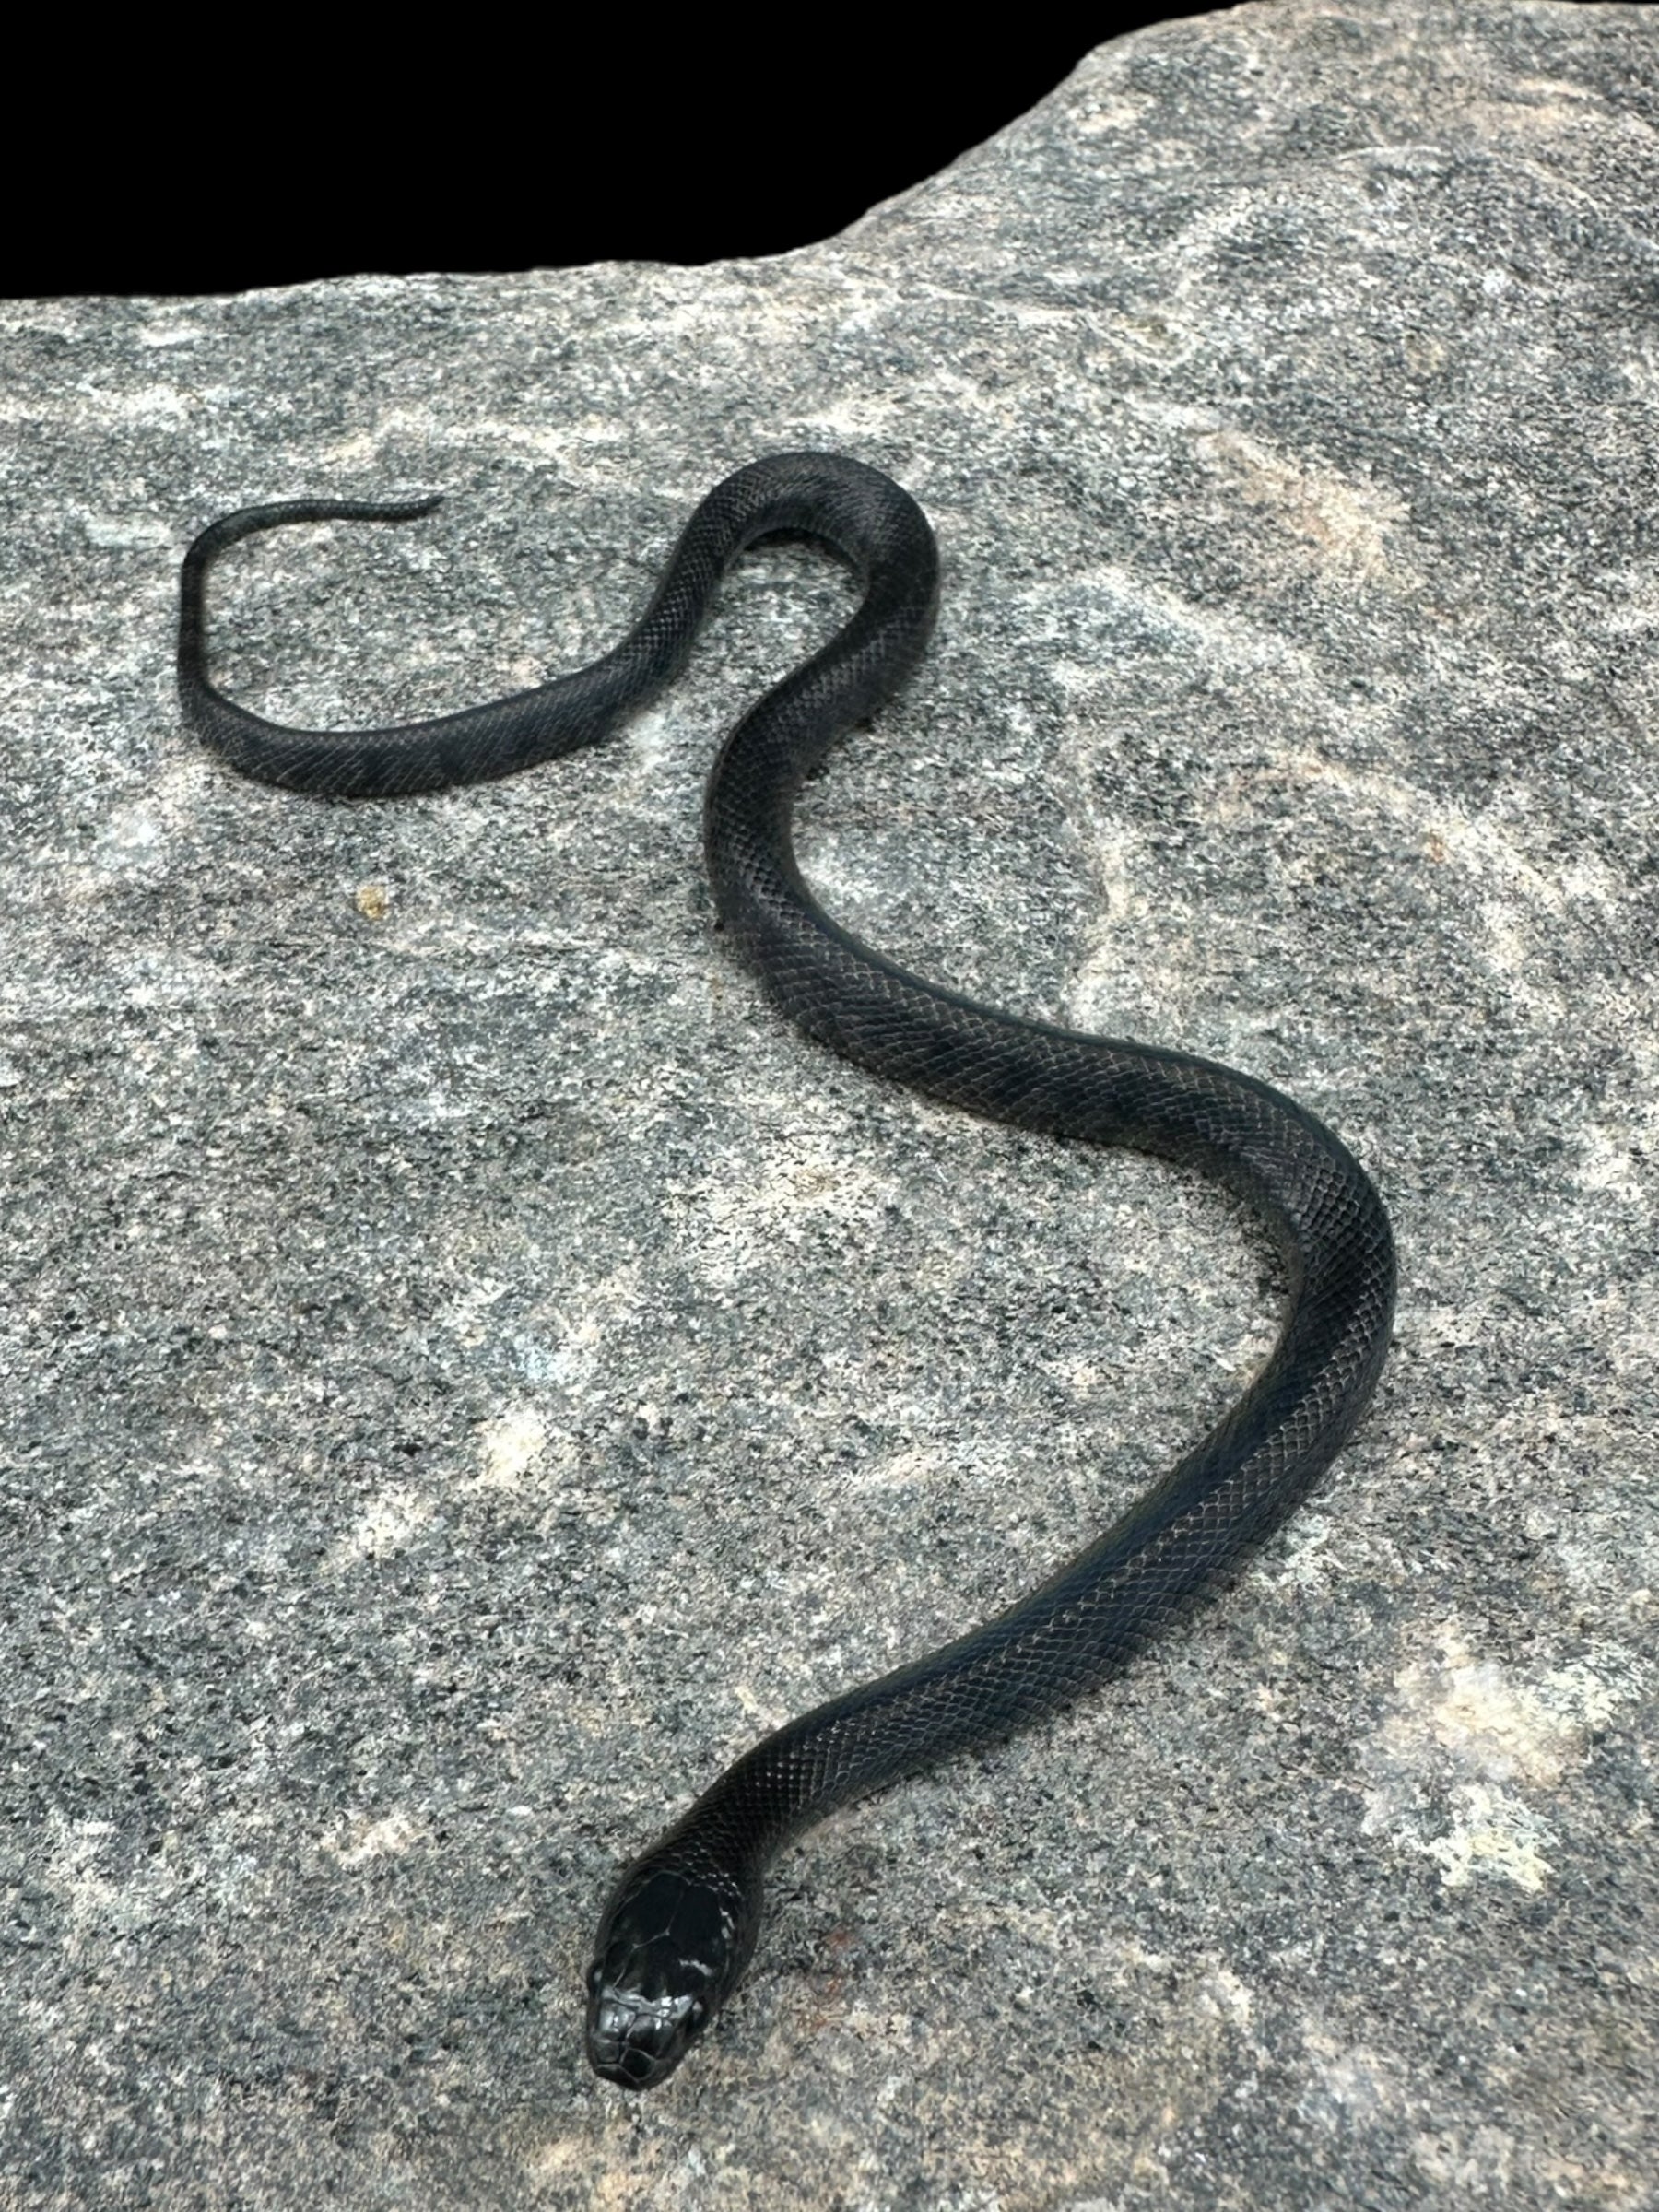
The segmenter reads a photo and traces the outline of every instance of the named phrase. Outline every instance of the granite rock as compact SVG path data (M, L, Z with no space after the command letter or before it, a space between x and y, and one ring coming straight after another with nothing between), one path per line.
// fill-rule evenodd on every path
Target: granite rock
M965 2212L1653 2204L1657 1905L1652 1823L1659 582L1659 14L1537 0L1271 0L1105 45L1031 115L834 241L765 263L343 281L229 299L15 302L4 313L0 682L6 1209L0 2202L25 2207L649 2206ZM1253 1224L1216 1191L1139 1159L1041 1143L925 1106L785 1030L710 929L698 790L719 733L850 604L848 581L804 547L763 548L735 573L687 677L606 748L500 786L401 804L312 804L234 781L181 728L170 671L177 556L213 514L281 495L449 495L418 528L293 530L228 558L213 604L220 680L274 715L342 726L458 706L590 658L627 623L694 499L744 459L830 445L892 470L928 507L947 567L937 646L902 699L844 747L802 806L803 862L836 913L908 964L1002 1005L1205 1051L1291 1089L1361 1152L1394 1212L1404 1265L1398 1342L1375 1409L1318 1496L1192 1625L1059 1722L841 1815L782 1863L752 1977L710 2041L659 2095L631 2102L585 2071L578 1981L614 1866L764 1726L980 1618L1074 1548L1227 1403L1272 1336L1274 1263Z

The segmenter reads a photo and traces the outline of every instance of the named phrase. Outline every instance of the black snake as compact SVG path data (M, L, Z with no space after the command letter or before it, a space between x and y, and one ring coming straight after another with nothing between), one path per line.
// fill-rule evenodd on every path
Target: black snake
M705 791L706 853L723 924L785 1012L810 1034L878 1074L981 1114L1032 1130L1143 1150L1218 1180L1245 1197L1273 1233L1289 1274L1288 1310L1273 1356L1227 1418L1104 1534L1039 1588L958 1641L817 1708L746 1752L620 1878L603 1916L589 1977L589 2056L600 2075L636 2088L665 2079L736 1984L758 1937L763 1869L781 1846L837 1805L1055 1710L1112 1674L1182 1605L1283 1518L1349 1436L1376 1383L1389 1339L1395 1280L1390 1225L1373 1186L1344 1146L1312 1116L1259 1080L1185 1053L1077 1032L988 1008L905 972L824 913L796 869L790 833L794 795L838 736L891 696L922 656L935 614L938 564L931 528L917 504L887 477L848 459L806 452L764 458L720 482L691 516L645 614L618 646L583 670L497 702L421 723L348 735L288 730L241 709L212 686L204 667L204 582L214 555L249 534L283 524L330 519L410 521L438 504L287 503L248 509L212 524L192 545L182 567L178 677L185 712L199 735L241 772L290 789L345 797L416 793L505 775L596 741L681 670L724 570L747 546L771 533L806 534L841 554L862 580L863 602L841 632L750 709L723 744Z

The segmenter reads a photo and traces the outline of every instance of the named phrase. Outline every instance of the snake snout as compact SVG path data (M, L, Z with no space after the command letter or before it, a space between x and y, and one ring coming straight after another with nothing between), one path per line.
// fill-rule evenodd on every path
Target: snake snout
M641 2090L659 2084L678 2065L707 2016L700 2000L685 1997L654 2001L601 1986L593 1993L586 2038L590 2061L596 2074L625 2088Z

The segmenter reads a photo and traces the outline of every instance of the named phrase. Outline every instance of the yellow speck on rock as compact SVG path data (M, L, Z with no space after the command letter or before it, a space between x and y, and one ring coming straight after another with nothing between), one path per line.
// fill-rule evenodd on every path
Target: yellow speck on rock
M387 886L380 883L370 882L359 886L355 895L355 904L359 912L371 922L378 922L383 919L389 910L390 895Z

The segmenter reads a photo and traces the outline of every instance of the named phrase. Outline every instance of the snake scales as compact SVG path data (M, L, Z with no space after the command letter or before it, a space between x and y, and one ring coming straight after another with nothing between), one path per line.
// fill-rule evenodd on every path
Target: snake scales
M665 2079L735 1987L757 1941L764 1867L782 1844L837 1805L1055 1710L1116 1671L1173 1612L1280 1521L1347 1439L1374 1388L1389 1339L1395 1279L1390 1228L1376 1191L1349 1153L1316 1119L1260 1081L1187 1053L1071 1031L989 1008L909 974L850 935L820 909L794 865L790 829L794 794L840 735L890 697L922 656L935 615L938 570L932 531L917 504L886 476L845 458L806 452L763 458L716 485L692 515L644 615L617 647L584 669L497 702L425 722L347 735L288 730L244 711L215 688L206 675L204 581L216 553L249 534L288 523L331 519L411 521L438 504L287 503L241 511L204 530L183 561L178 668L183 709L197 734L241 772L294 790L346 797L418 793L505 775L594 742L680 672L724 568L747 546L770 533L807 534L843 556L862 579L863 602L841 632L750 709L723 744L705 791L705 847L722 922L785 1013L813 1036L878 1074L980 1114L1040 1132L1140 1149L1220 1181L1248 1200L1279 1245L1291 1284L1281 1334L1269 1361L1226 1418L1108 1530L1037 1590L953 1643L818 1707L747 1751L620 1878L603 1916L589 1977L588 2050L599 2074L635 2088Z

